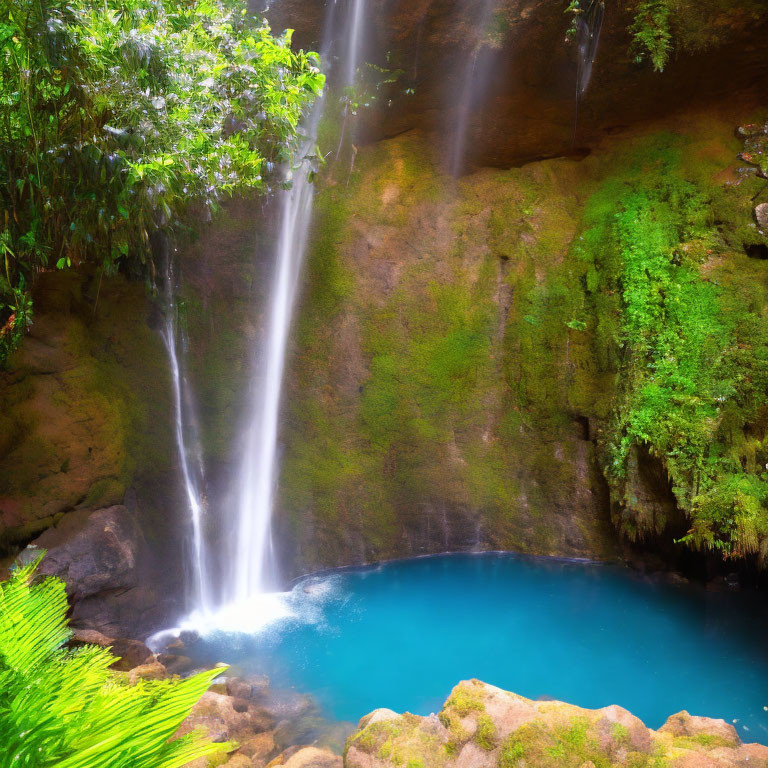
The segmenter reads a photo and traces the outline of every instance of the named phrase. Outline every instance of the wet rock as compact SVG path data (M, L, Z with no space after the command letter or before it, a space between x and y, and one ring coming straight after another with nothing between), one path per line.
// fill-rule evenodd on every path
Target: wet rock
M205 730L210 740L215 742L236 741L243 737L252 735L250 718L248 713L240 713L235 710L229 697L208 691L203 695L179 730L177 735L183 735L197 728Z
M276 721L272 714L269 710L255 706L251 706L248 711L248 715L251 729L256 733L259 733L273 729Z
M159 654L158 659L172 674L185 675L189 673L194 669L195 665L192 659L186 656L178 654Z
M88 644L97 645L103 647L107 647L113 644L113 639L96 630L88 629L72 628L72 636L69 642L71 644Z
M112 666L115 670L128 671L145 664L154 658L153 653L143 642L127 638L118 638L112 644L112 653L120 659Z
M238 678L228 678L225 683L227 693L232 697L247 700L251 699L253 692L252 686L247 682Z
M170 674L166 668L157 660L153 660L149 662L136 667L132 669L128 672L128 679L129 683L134 684L140 679L149 680L159 680L167 678Z
M269 699L265 706L276 719L285 719L294 720L303 716L316 709L316 704L310 695L289 691L285 691L276 694Z
M115 506L93 512L87 511L72 513L64 517L59 525L47 531L33 543L39 548L48 551L40 567L40 574L57 576L65 581L69 598L78 603L103 593L134 588L138 581L136 571L139 545L142 535L135 517L123 506Z
M144 539L135 511L120 505L94 511L80 510L64 516L57 525L44 532L33 544L47 552L39 568L40 574L60 577L64 581L72 608L72 622L82 630L95 630L108 637L135 638L152 616L157 604L142 568ZM123 647L125 653L134 654L137 647Z

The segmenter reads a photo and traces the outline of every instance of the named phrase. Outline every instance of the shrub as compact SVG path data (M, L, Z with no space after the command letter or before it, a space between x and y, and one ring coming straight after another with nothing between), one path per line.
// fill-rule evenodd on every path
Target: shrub
M259 18L251 18L237 0L105 0L97 4L84 0L5 0L0 7L0 255L3 259L0 302L7 305L12 292L42 269L94 262L110 273L119 262L133 261L135 271L151 257L150 236L154 230L178 225L191 205L213 208L221 195L266 186L270 168L289 159L297 143L297 128L304 107L324 84L314 54L292 51L290 31L276 38ZM0 328L13 312L0 304ZM18 330L22 321L17 315L14 327Z

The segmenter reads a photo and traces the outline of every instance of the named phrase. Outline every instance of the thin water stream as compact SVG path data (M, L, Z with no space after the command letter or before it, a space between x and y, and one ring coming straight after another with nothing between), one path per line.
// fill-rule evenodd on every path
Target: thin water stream
M164 241L164 272L162 290L164 305L164 318L161 334L168 356L171 378L175 441L191 528L191 554L189 565L192 589L189 601L196 611L208 612L211 606L210 585L204 529L204 503L202 493L204 474L195 409L190 388L183 370L183 365L186 342L184 330L179 321L177 298L178 289L174 265L174 259L168 244Z
M464 169L471 122L474 113L480 106L485 93L491 67L493 50L489 33L491 23L496 6L496 0L481 0L480 11L474 23L474 41L463 62L460 83L459 95L448 158L448 172L455 177L460 175Z

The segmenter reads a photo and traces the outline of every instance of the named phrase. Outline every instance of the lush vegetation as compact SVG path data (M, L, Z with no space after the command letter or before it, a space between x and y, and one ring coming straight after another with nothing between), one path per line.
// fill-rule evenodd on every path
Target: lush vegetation
M699 51L724 41L731 33L755 22L765 11L765 6L756 0L749 0L737 4L729 0L632 0L627 6L633 17L628 29L632 39L630 51L637 62L650 61L656 71L662 71L668 63L674 50ZM605 0L569 0L566 11L574 16L570 34L575 35L578 17L587 14L594 3L605 3Z
M0 361L32 319L28 290L37 271L92 262L109 274L121 263L134 270L151 261L151 235L158 227L171 227L183 220L190 207L212 209L220 196L249 188L265 188L272 166L291 157L302 110L323 85L314 54L292 51L290 33L276 38L261 20L248 17L244 7L233 0L111 0L95 5L85 0L5 0L0 9L0 338Z
M646 450L660 462L669 477L677 506L690 516L692 526L687 538L695 544L741 555L761 551L768 532L768 489L762 421L768 398L768 338L763 319L764 296L760 281L745 277L750 269L738 231L740 196L749 212L749 190L714 187L686 166L685 142L671 135L662 135L638 148L626 158L624 175L606 180L588 203L585 214L586 229L575 251L586 264L585 285L595 317L598 344L610 353L619 373L613 418L606 437L606 471L623 512L622 528L633 537L663 527L670 522L647 511L636 497L631 476L637 474L638 451Z
M0 587L0 767L14 768L178 768L197 758L220 752L229 745L207 743L198 733L175 739L171 737L221 668L183 680L142 681L130 686L108 668L116 661L109 649L87 645L72 649L64 646L71 634L66 622L67 602L64 583L55 578L37 579L35 572L39 561L15 571Z

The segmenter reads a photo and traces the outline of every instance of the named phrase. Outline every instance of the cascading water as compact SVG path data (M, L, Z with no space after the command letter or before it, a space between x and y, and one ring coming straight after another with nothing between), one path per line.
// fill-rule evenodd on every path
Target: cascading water
M201 490L203 482L203 467L194 406L182 365L185 346L185 335L178 321L177 294L173 260L167 241L163 241L165 268L163 291L165 305L164 320L161 333L170 364L176 445L192 531L191 555L189 559L193 587L190 600L196 611L205 614L211 609L210 585L203 527L204 505Z
M272 548L271 523L277 472L278 421L287 346L299 278L311 223L314 188L308 173L307 161L303 161L292 179L292 187L280 195L280 222L275 258L275 268L264 348L257 365L264 375L263 386L253 391L248 428L245 437L237 487L237 502L234 535L230 549L231 567L227 581L223 586L223 603L217 622L218 626L235 624L253 627L280 614L279 602L271 591L278 587L278 571ZM354 84L364 34L365 0L349 0L340 28L344 31L347 45L340 46L340 86L345 87ZM327 100L323 96L317 100L304 124L304 133L307 138L301 150L303 158L310 156L314 150L318 126ZM339 0L335 0L328 5L325 31L321 54L323 61L327 61L336 35Z
M574 132L574 143L575 145L578 125L578 110L581 97L585 94L591 79L593 67L597 52L605 11L604 0L590 0L585 9L576 19L578 52L575 103Z
M586 91L590 81L594 62L597 52L605 11L604 0L592 0L584 13L577 18L578 44L577 91L577 96L582 96Z
M448 171L453 176L460 176L464 166L470 121L473 112L479 105L484 92L492 59L493 41L490 34L490 28L497 0L481 0L481 6L475 28L475 41L468 53L463 65L457 113L449 153Z

